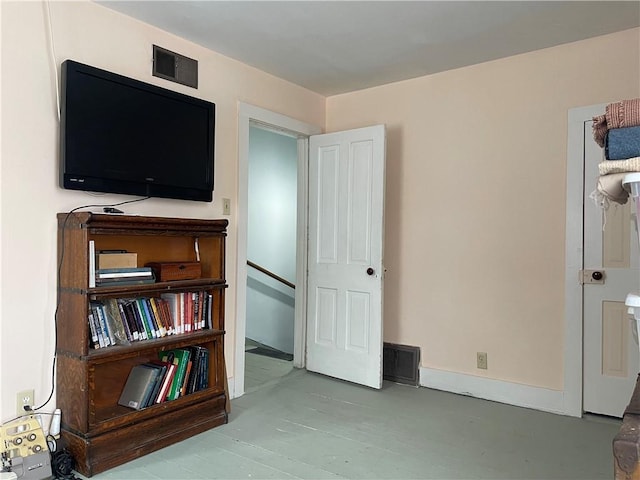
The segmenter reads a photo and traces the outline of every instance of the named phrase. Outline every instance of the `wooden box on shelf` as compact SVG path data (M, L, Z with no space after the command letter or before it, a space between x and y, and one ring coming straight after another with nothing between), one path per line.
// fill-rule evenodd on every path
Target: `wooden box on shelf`
M224 357L224 339L225 247L227 220L205 220L82 213L58 213L59 303L56 321L57 337L57 405L62 411L61 433L76 461L78 471L86 476L91 476L224 423L228 420L228 397ZM119 344L105 348L92 348L92 334L88 319L90 303L125 298L160 297L169 293L184 293L201 292L210 299L208 325L190 332ZM119 398L133 366L155 361L165 351L203 347L208 351L206 388L138 410L119 405ZM120 249L136 253L139 265L157 262L173 262L196 261L196 250L199 250L201 275L197 279L169 281L135 285L130 284L89 287L89 245L91 241L95 251Z
M169 281L195 279L200 278L202 274L200 262L195 261L193 262L152 262L145 265L152 268L158 281Z

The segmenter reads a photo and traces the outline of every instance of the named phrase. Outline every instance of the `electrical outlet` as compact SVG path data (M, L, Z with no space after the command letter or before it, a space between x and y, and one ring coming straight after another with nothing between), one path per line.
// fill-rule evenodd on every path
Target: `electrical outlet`
M477 368L480 369L488 369L488 365L487 354L486 352L477 352Z
M230 199L226 198L224 198L222 199L223 205L223 215L230 215L231 213L231 206Z
M27 390L17 393L16 402L16 411L18 415L23 415L28 412L25 407L33 408L34 404L34 391L33 389Z

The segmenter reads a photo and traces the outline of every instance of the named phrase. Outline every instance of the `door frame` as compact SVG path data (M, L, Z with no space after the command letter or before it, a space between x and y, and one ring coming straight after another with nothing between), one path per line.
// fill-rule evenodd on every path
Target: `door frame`
M244 395L245 361L245 352L247 281L248 197L249 134L251 124L258 124L273 131L298 138L298 185L296 277L294 327L294 356L293 365L298 368L305 367L306 301L307 216L308 198L308 137L322 132L321 128L266 109L242 102L238 102L238 174L236 215L237 237L235 350L232 398L236 398Z
M584 125L585 121L605 111L606 104L596 104L588 106L573 108L568 111L566 210L565 269L565 321L564 344L564 391L563 400L565 414L581 418L583 412L583 289L578 280L578 273L584 266L584 193L586 187L584 183L584 140Z

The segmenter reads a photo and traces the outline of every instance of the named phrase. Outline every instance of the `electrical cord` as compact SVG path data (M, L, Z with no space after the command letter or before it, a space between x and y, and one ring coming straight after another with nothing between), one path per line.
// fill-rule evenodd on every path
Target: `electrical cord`
M73 472L75 465L75 460L69 451L65 448L59 451L51 451L51 465L52 475L58 480L80 480Z
M51 389L47 400L39 406L31 409L28 414L33 414L48 404L53 397L55 389L55 372L57 357L57 344L58 346L57 327L58 315L60 304L60 293L61 271L65 250L65 233L68 220L73 213L79 210L87 208L99 208L112 209L117 206L144 201L150 198L150 196L135 199L116 203L104 204L90 204L77 207L69 211L66 216L62 225L60 258L58 263L57 272L57 281L56 304L54 315L54 352L52 364L51 379Z
M60 121L61 116L60 99L60 94L58 77L58 73L56 61L56 57L54 37L52 20L51 16L50 1L45 0L46 11L46 15L48 23L49 33L49 40L50 52L52 63L56 95L55 97L56 101L56 112L58 121Z
M21 418L33 415L44 415L53 416L56 414L52 412L39 412L36 414L34 410L33 410L29 408L25 410L25 414L17 416L1 424L0 425L5 425L15 421Z

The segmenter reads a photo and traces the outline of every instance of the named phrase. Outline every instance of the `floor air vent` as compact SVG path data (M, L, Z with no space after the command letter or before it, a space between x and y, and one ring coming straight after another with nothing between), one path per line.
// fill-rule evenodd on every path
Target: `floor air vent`
M384 343L383 348L383 378L390 381L417 386L419 383L419 372L420 352L419 347Z

